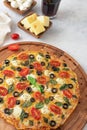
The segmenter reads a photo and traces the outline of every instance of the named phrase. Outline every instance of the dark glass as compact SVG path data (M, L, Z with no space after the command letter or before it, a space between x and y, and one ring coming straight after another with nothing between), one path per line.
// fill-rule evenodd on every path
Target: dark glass
M54 18L56 15L59 5L61 0L42 0L42 10L43 14L50 17L50 18Z

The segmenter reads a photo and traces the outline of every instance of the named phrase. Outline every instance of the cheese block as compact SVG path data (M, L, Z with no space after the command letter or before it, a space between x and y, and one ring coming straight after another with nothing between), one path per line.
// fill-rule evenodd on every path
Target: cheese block
M44 25L42 26L48 27L49 25L49 17L45 16L38 16L37 19Z
M29 30L32 30L33 34L34 32L36 36L37 35L45 31L45 29L41 22L39 20L35 20L30 26L31 29Z

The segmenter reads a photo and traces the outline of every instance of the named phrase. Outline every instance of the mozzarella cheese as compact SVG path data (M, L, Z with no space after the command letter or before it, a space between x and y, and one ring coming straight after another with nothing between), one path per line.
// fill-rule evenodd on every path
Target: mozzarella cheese
M6 82L8 85L12 85L14 83L14 79L12 78L8 78L7 80L6 78Z
M38 54L36 57L37 62L38 61L42 61L43 59L43 57L42 56Z
M18 60L12 60L11 63L13 66L18 66L19 63Z
M49 70L45 70L44 73L46 76L49 76Z
M31 85L31 87L34 92L38 91L37 87L36 87L33 85Z
M44 114L46 114L50 113L50 109L49 111L48 106L44 105L44 106L45 107L41 108L41 112Z
M63 79L59 78L56 79L56 80L58 84L62 84L61 85L65 83L65 81Z
M13 113L12 113L15 118L18 118L21 114L22 110L21 107L17 106L15 106L13 110Z
M27 93L23 93L19 98L21 100L25 101L30 99L31 97L31 95Z
M54 99L58 101L63 102L63 100L62 96L56 94L54 97Z
M29 126L29 120L24 120L23 123L25 126Z

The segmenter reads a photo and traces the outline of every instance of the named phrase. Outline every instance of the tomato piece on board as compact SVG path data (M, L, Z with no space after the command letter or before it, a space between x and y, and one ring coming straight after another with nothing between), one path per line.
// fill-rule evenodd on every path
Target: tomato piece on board
M25 75L29 74L29 68L24 68L18 73L22 76L27 76Z
M69 78L70 76L71 75L67 72L63 71L59 73L59 76L62 78Z
M63 94L68 98L72 98L72 93L70 91L66 89L67 90L63 90Z
M4 69L3 74L8 77L12 77L16 74L11 70L5 70Z
M43 101L44 99L43 95L39 92L35 92L34 94L34 98L37 100Z
M31 114L34 119L39 120L41 119L41 114L39 110L33 107L31 110Z
M16 88L19 90L24 90L29 86L25 83L17 83Z
M37 78L37 82L41 84L46 84L47 81L45 76L41 76Z
M13 108L16 103L16 98L15 97L12 97L8 98L8 103L7 101L8 105L8 108Z
M50 110L56 114L61 114L61 110L60 107L59 107L55 105L51 105L50 108Z
M9 50L14 51L18 51L20 48L19 44L11 44L13 45L9 45L8 48Z
M0 96L6 96L8 92L9 91L5 88L3 87L5 86L0 86Z
M57 67L61 65L61 63L60 62L55 60L51 60L50 63L51 66Z
M19 54L18 57L19 60L27 60L29 58L28 54L27 54L23 52Z
M43 69L42 65L38 62L36 62L33 64L35 69L40 71L44 70Z
M20 37L18 33L13 33L11 36L11 38L15 40L19 39L19 37Z

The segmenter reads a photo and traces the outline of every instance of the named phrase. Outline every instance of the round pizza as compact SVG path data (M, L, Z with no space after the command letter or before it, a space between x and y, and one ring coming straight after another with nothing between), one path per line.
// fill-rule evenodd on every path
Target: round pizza
M71 114L76 107L78 103L79 97L79 87L76 74L75 74L65 62L61 60L55 55L51 55L51 53L43 51L23 51L18 54L13 54L3 61L4 62L0 64L0 117L4 118L6 121L15 126L16 129L20 129L20 130L24 129L37 130L46 130L55 129L64 124L64 123Z

